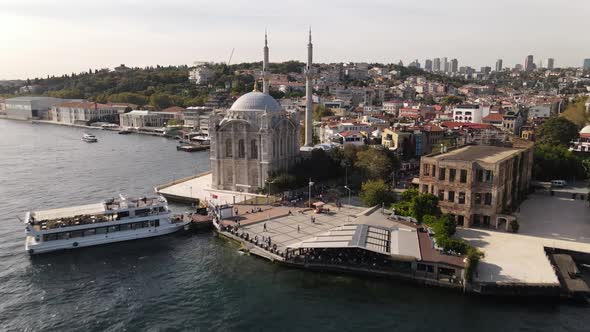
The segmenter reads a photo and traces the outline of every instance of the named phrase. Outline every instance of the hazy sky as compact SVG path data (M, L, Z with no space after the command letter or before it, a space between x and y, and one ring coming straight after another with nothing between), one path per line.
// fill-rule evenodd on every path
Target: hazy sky
M262 60L263 30L268 28L271 62L293 59L305 60L308 26L312 25L316 60L320 62L358 61L377 62L408 62L417 58L422 64L425 58L441 57L458 58L459 65L492 66L497 58L503 58L505 65L521 64L527 54L535 54L535 61L552 56L557 66L581 66L583 58L590 58L590 41L589 34L590 0L306 0L99 0L0 0L0 79L23 78L84 71L106 67L112 68L122 63L131 66L192 64L196 60L227 61L232 49L236 49L231 63Z

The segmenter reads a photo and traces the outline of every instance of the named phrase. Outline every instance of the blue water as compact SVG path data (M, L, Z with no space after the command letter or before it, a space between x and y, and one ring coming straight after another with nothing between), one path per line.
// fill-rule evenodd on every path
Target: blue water
M93 131L100 141L96 145L81 142L82 129L0 120L0 290L0 331L350 331L354 330L425 331L589 331L590 309L570 305L523 301L519 302L467 296L442 289L424 288L391 280L342 276L282 268L263 260L239 254L236 247L208 233L195 235L180 234L159 238L84 249L29 258L24 252L24 227L15 217L30 209L57 207L93 202L123 192L133 196L152 192L154 186L209 169L208 152L187 153L175 151L175 141L155 137L117 134L105 131ZM171 205L179 211L186 207Z

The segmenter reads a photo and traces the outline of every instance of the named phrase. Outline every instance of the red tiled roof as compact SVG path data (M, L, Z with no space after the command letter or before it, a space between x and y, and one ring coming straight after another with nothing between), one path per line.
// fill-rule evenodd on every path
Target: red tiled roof
M178 106L173 106L162 110L162 112L167 112L180 113L185 111L186 109L183 108Z
M466 122L462 122L446 121L448 122L443 122L442 121L441 126L448 128L456 128L461 127L475 129L490 129L497 128L494 126L489 124L485 124Z
M93 109L98 108L102 109L107 108L112 108L112 106L111 105L103 104L92 102L67 102L57 105L57 107L60 107L78 108L89 109Z
M434 245L428 234L429 233L418 231L418 237L421 256L423 261L432 262L442 263L462 268L466 267L465 266L464 257L461 257L443 254L434 248Z
M501 122L503 121L503 117L502 114L498 113L489 113L485 118L484 116L483 121L497 121Z
M353 131L347 130L339 133L338 134L343 137L353 136L357 136L361 134L357 131Z

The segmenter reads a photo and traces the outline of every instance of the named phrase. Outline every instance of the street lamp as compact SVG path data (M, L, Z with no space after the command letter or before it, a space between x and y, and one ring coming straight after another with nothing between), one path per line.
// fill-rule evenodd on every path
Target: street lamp
M349 194L348 205L351 205L351 190L348 186L344 186L344 188L348 190Z
M309 199L308 208L311 208L311 188L314 184L315 183L311 181L311 177L309 180L308 186L309 184L309 197L308 195Z
M268 191L267 200L267 204L269 204L270 194L270 187L271 183L273 183L276 181L272 180L266 179L266 181L268 185Z
M341 166L345 168L345 184L347 187L348 183L348 176L347 174L349 165L349 161L348 160L344 160L341 162Z

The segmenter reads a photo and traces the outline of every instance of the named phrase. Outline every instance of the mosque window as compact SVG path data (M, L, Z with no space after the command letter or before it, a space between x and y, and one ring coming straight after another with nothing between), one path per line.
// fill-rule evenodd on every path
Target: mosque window
M245 144L243 139L240 139L238 143L238 158L245 158Z
M227 139L225 145L226 158L227 157L231 157L233 156L232 141L231 139Z
M250 156L251 154L251 159L258 159L258 151L257 142L256 140L252 140L250 145L251 151Z

